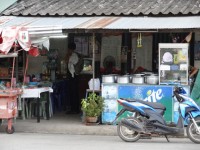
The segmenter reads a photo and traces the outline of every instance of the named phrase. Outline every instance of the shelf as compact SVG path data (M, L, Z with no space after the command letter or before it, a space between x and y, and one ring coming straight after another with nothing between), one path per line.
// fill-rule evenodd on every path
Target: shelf
M4 80L11 79L11 77L0 77L0 80Z
M17 57L19 55L16 53L9 53L5 55L1 54L0 53L0 58L6 58L13 57Z

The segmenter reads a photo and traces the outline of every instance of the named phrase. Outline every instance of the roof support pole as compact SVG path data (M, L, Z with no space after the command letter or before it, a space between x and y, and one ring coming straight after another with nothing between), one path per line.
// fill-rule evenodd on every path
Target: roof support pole
M127 74L125 73L131 73L131 64L132 60L131 62L132 57L130 56L132 56L131 52L132 50L132 46L131 42L132 38L131 37L131 33L123 33L122 40L122 46L127 46L128 47L127 56L127 61L125 66L123 67L125 67L123 71L123 73Z
M93 70L93 83L92 81L93 85L93 94L94 92L94 87L95 81L94 83L95 75L95 33L93 32L92 36L92 40L93 54L92 64Z

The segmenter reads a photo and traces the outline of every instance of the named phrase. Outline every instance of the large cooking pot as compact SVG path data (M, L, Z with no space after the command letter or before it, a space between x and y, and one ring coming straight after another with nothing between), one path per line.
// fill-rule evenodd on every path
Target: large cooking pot
M110 74L108 75L114 76L114 82L117 82L118 74Z
M118 76L117 81L117 83L130 83L130 76L129 75L125 75L123 76Z
M105 83L115 83L115 76L113 75L102 75L102 82Z
M141 74L141 76L137 75L133 75L132 78L132 83L137 84L143 84L144 82L144 78Z
M155 85L158 84L159 79L157 74L151 74L153 75L146 76L146 83L149 84Z
M147 83L147 76L149 76L153 74L153 72L142 72L140 73L144 74L144 83Z
M133 74L133 76L138 77L144 76L146 74L140 73L136 73L138 74Z

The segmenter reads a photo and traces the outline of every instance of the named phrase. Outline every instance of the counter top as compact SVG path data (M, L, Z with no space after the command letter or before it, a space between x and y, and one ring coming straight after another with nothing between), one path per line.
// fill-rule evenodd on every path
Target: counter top
M163 85L165 84L161 85L157 84L156 85L150 84L140 84L126 83L102 83L102 85L121 85L125 86L123 85L132 86L173 86L171 87L178 86L176 85ZM191 85L177 85L179 86L183 86L186 87L184 86L189 86Z

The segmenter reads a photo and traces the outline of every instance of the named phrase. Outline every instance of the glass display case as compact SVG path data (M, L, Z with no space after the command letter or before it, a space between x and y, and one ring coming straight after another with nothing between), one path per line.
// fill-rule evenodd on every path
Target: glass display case
M84 64L83 71L80 73L85 74L92 74L93 72L92 59L93 58L84 58Z
M159 84L164 85L188 85L188 50L189 44L185 43L160 43L159 46Z

